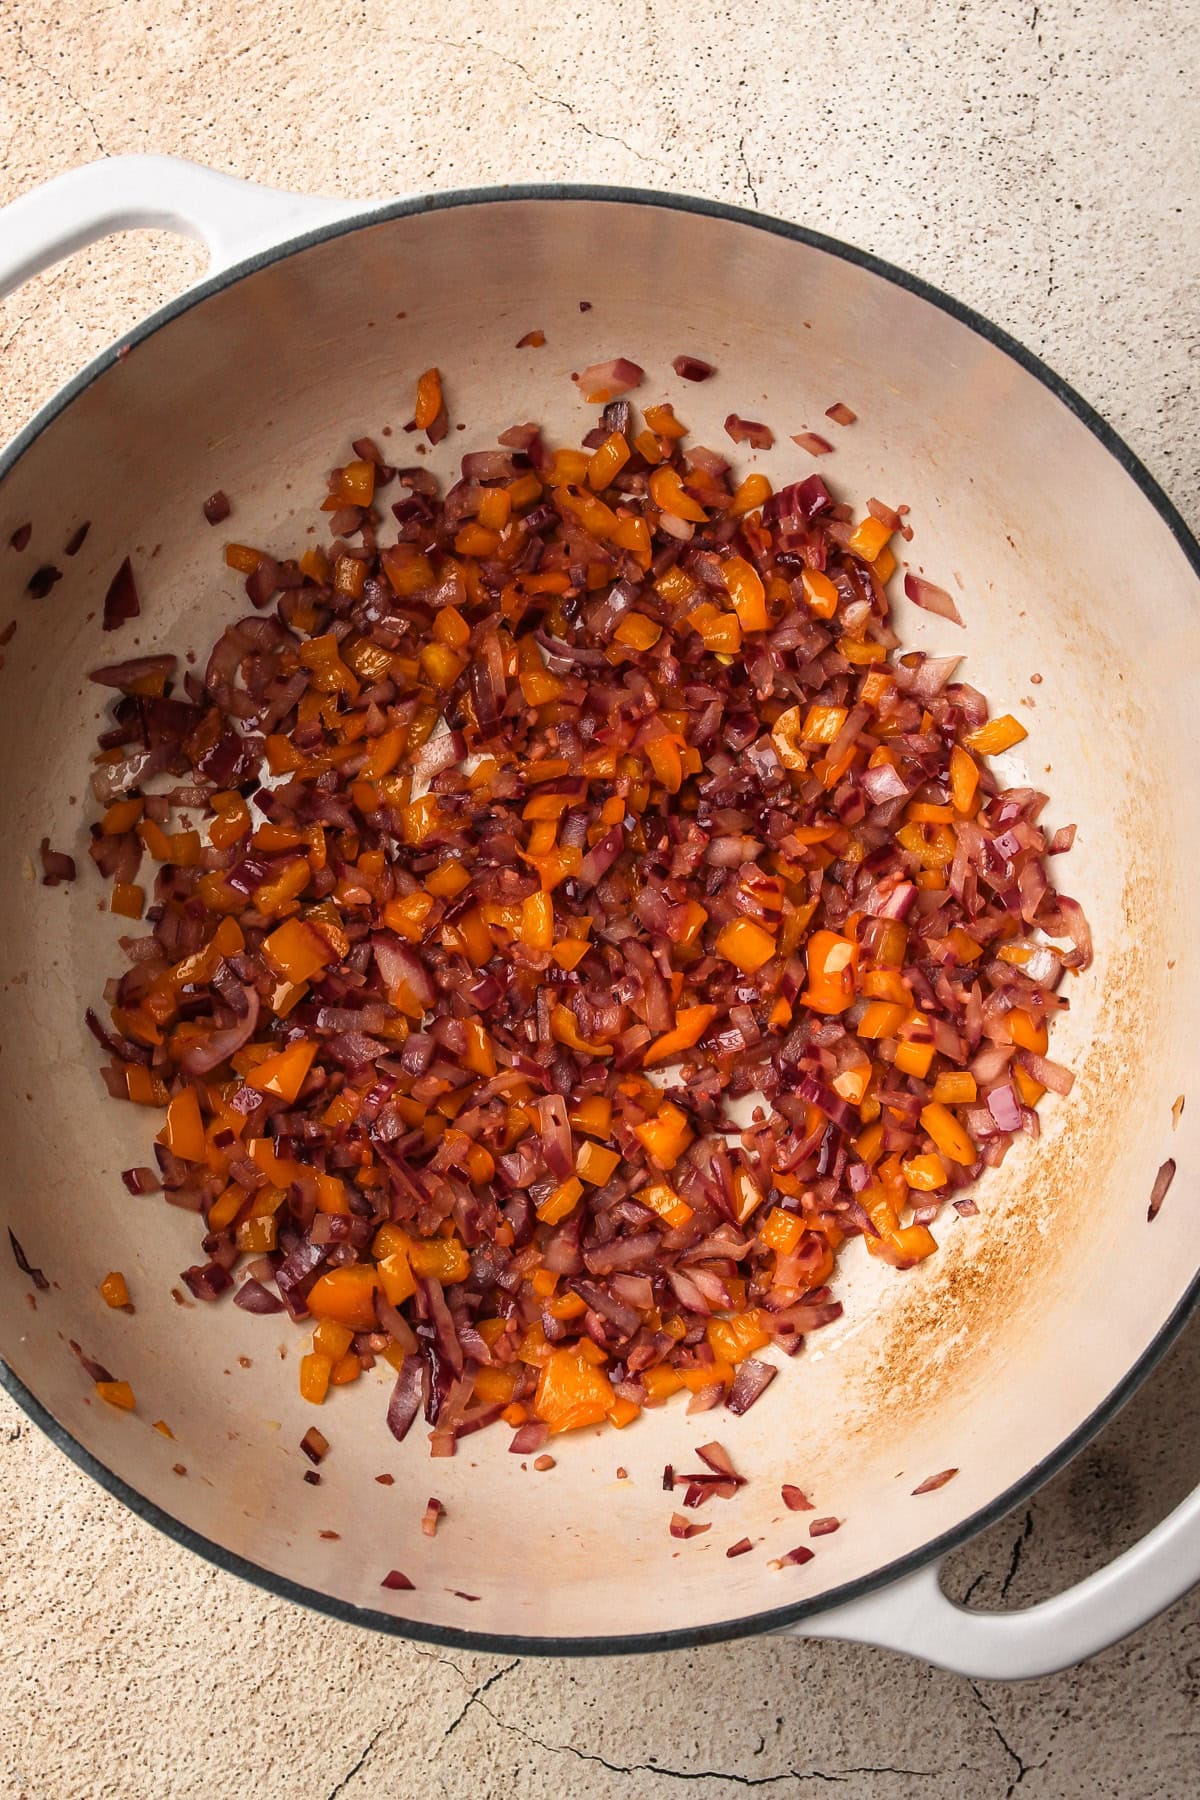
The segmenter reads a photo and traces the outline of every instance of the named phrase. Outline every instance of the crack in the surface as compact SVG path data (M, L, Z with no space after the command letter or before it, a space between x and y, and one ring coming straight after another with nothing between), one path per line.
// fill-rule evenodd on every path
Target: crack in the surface
M443 1733L443 1738L449 1738L459 1726L467 1714L496 1683L518 1666L520 1658L514 1658L508 1664L496 1671L484 1681L474 1688L457 1715Z
M44 293L35 303L16 323L13 329L0 347L0 357L4 357L25 328L36 317L45 297Z
M986 1579L987 1570L983 1570L973 1579L963 1594L960 1604L966 1607L980 1583Z
M1011 1584L1019 1569L1024 1545L1032 1535L1034 1526L1032 1511L1027 1510L1023 1526L1013 1545L1011 1555L1009 1568L1004 1578L1000 1591L1000 1599L1006 1598Z
M329 1793L326 1800L336 1800L336 1796L342 1793L348 1784L363 1767L380 1737L387 1728L389 1721L384 1721L373 1734L359 1758Z
M1021 1756L1008 1741L1000 1727L991 1708L983 1695L977 1682L969 1679L968 1684L992 1731L1006 1755L1015 1766L1017 1773L1010 1782L1006 1791L1005 1800L1010 1800L1027 1775L1045 1766L1049 1759L1049 1753L1037 1763L1027 1764Z
M582 1750L570 1744L551 1745L519 1726L503 1719L481 1698L473 1695L473 1700L500 1729L514 1733L530 1744L550 1754L566 1754L583 1761L596 1764L615 1774L651 1773L670 1779L693 1783L716 1780L751 1788L767 1787L778 1783L815 1780L829 1784L845 1782L864 1774L893 1774L899 1776L934 1778L939 1771L888 1765L864 1765L831 1771L788 1768L770 1776L746 1776L732 1771L710 1770L679 1770L653 1762L615 1764L599 1754Z
M25 43L22 26L17 25L15 40L19 52L23 53L32 68L49 82L54 91L68 100L82 115L89 127L97 147L104 157L110 154L100 135L94 119L88 108L79 98L66 80L36 58Z
M439 37L429 38L411 38L409 42L427 47L448 48L464 53L476 52L481 53L517 71L528 84L534 97L544 103L565 111L576 126L587 136L617 144L641 163L655 163L662 167L668 166L662 158L638 149L621 136L600 129L589 124L580 117L574 105L561 97L544 93L536 86L535 79L523 63L485 44L471 41L463 43Z
M753 204L757 208L759 203L756 185L744 150L745 134L743 133L738 143L738 155L742 166L745 182L751 196Z

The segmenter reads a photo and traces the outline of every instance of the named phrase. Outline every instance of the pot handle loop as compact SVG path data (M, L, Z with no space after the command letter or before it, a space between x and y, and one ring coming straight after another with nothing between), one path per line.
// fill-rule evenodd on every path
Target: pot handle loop
M209 252L209 275L317 226L364 211L367 203L294 194L243 181L182 159L151 155L130 155L99 161L71 170L22 195L0 211L0 299L38 273L110 233L137 228L165 228L202 241Z
M947 1597L940 1587L940 1562L934 1562L874 1593L794 1626L794 1635L854 1641L897 1650L970 1678L1013 1680L1047 1675L1086 1660L1147 1623L1200 1581L1200 1492L1200 1487L1131 1549L1063 1593L1028 1608L996 1613L968 1610Z

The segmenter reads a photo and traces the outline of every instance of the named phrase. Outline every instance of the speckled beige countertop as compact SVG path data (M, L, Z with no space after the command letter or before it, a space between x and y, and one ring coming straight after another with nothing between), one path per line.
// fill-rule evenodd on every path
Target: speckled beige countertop
M77 162L128 151L170 151L272 184L355 196L542 178L672 187L761 207L866 246L956 293L1026 341L1099 407L1167 487L1194 528L1200 525L1200 219L1197 1L776 0L767 7L664 0L547 5L331 0L319 7L227 0L8 0L0 9L0 201ZM261 1796L640 1796L845 1793L865 1800L1192 1796L1200 1790L1200 1592L1088 1667L1019 1687L972 1683L864 1648L751 1641L658 1659L548 1663L445 1653L377 1638L300 1611L191 1558L96 1488L5 1400L0 1416L0 1793L29 1800ZM1020 1605L1049 1594L1130 1543L1200 1479L1200 1328L1193 1326L1131 1405L1034 1503L952 1558L947 1587L977 1604ZM98 246L0 305L0 438L10 435L74 369L201 270L195 247L147 233Z

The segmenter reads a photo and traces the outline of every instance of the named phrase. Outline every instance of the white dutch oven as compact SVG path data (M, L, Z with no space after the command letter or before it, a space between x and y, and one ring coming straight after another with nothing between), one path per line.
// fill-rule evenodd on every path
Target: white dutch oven
M1169 503L1126 449L1072 392L992 326L897 270L800 229L704 202L619 191L550 188L444 195L359 209L257 189L178 161L131 157L68 174L0 213L0 291L113 229L171 225L206 240L214 273L67 385L0 459L0 614L19 620L1 675L0 886L6 965L0 1001L1 1218L53 1283L30 1308L28 1279L0 1255L0 1342L9 1390L67 1453L143 1516L219 1564L283 1595L375 1628L478 1649L570 1653L659 1648L782 1629L891 1645L976 1676L1034 1675L1085 1657L1150 1617L1200 1578L1200 1496L1194 1495L1132 1551L1066 1594L1015 1615L967 1613L939 1591L938 1558L1030 1493L1112 1415L1180 1328L1198 1293L1193 1173L1200 1111L1194 1098L1173 1132L1171 1103L1197 1086L1200 989L1193 891L1200 829L1195 671L1200 640L1200 553ZM1030 726L1012 772L1050 788L1054 822L1080 825L1065 884L1087 908L1099 951L1055 1037L1055 1054L1079 1071L1071 1101L1044 1103L1044 1133L983 1182L980 1218L945 1224L940 1255L902 1276L847 1255L842 1321L818 1334L749 1416L715 1425L749 1484L695 1542L670 1539L663 1463L689 1466L701 1428L672 1405L630 1427L556 1441L557 1469L536 1475L491 1432L432 1465L419 1432L402 1449L387 1436L383 1374L338 1395L319 1418L333 1445L318 1488L305 1485L299 1439L314 1417L295 1392L302 1333L225 1305L178 1307L169 1293L193 1255L194 1219L122 1188L120 1168L146 1161L152 1115L107 1101L81 1016L119 959L86 854L84 793L100 698L85 673L117 649L99 630L100 598L130 553L144 602L118 649L204 648L245 603L199 506L218 485L233 497L237 538L286 552L314 519L324 471L353 437L405 422L417 371L438 363L464 434L450 434L442 464L529 416L574 443L584 421L569 371L619 353L648 368L639 400L673 393L700 438L717 444L727 411L770 418L784 439L841 398L861 415L829 464L842 494L911 504L917 566L958 591L966 633L922 614L902 621L913 641L967 651L967 676ZM804 1568L767 1566L806 1534L779 1502L780 1480L795 1481L845 1524ZM120 1415L96 1400L68 1339L133 1383L139 1411ZM51 893L32 874L44 834L80 861L80 880ZM719 377L681 396L668 370L681 350L715 361ZM119 1267L136 1293L136 1316L109 1313L95 1284ZM1172 1155L1181 1173L1154 1224L1146 1216L1155 1171ZM23 592L41 562L67 571L45 600ZM431 1489L449 1510L435 1541L417 1523ZM92 529L75 559L57 553L83 519ZM912 1488L949 1466L958 1477L920 1498ZM393 1566L411 1576L412 1593L380 1589ZM28 518L34 541L18 556L7 539ZM513 348L535 326L549 339L541 352ZM746 1534L756 1551L730 1562L726 1545Z

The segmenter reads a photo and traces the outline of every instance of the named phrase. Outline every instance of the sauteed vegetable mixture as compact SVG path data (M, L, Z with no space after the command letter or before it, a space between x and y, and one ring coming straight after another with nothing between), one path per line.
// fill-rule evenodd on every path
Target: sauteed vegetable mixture
M1069 1092L1072 1075L1046 1055L1063 973L1091 959L1085 916L1046 873L1073 831L1042 832L1043 794L1004 783L987 761L1026 734L956 675L958 659L902 652L888 602L905 513L873 498L858 519L816 473L779 489L690 438L671 405L631 406L642 370L620 358L575 378L600 419L578 448L550 448L532 422L467 455L445 493L426 465L397 468L369 438L328 479L329 545L312 538L295 558L233 542L224 550L250 604L193 670L172 654L136 657L92 675L119 695L95 765L92 856L130 928L105 1018L89 1013L113 1097L149 1108L158 1167L128 1170L127 1186L197 1212L204 1255L183 1277L195 1297L301 1320L313 1334L299 1383L315 1404L383 1359L397 1371L387 1421L401 1439L423 1409L435 1455L500 1419L531 1452L551 1434L608 1421L621 1428L684 1388L692 1410L749 1408L776 1374L767 1346L790 1352L842 1310L830 1289L847 1238L902 1272L935 1252L939 1214L975 1212L974 1182L1023 1133L1036 1137L1043 1091ZM406 447L449 428L437 369L421 375ZM955 621L950 595L910 573L909 598ZM760 443L763 427L730 415L729 437ZM231 513L220 493L204 507L214 525ZM126 564L120 616L137 594Z

